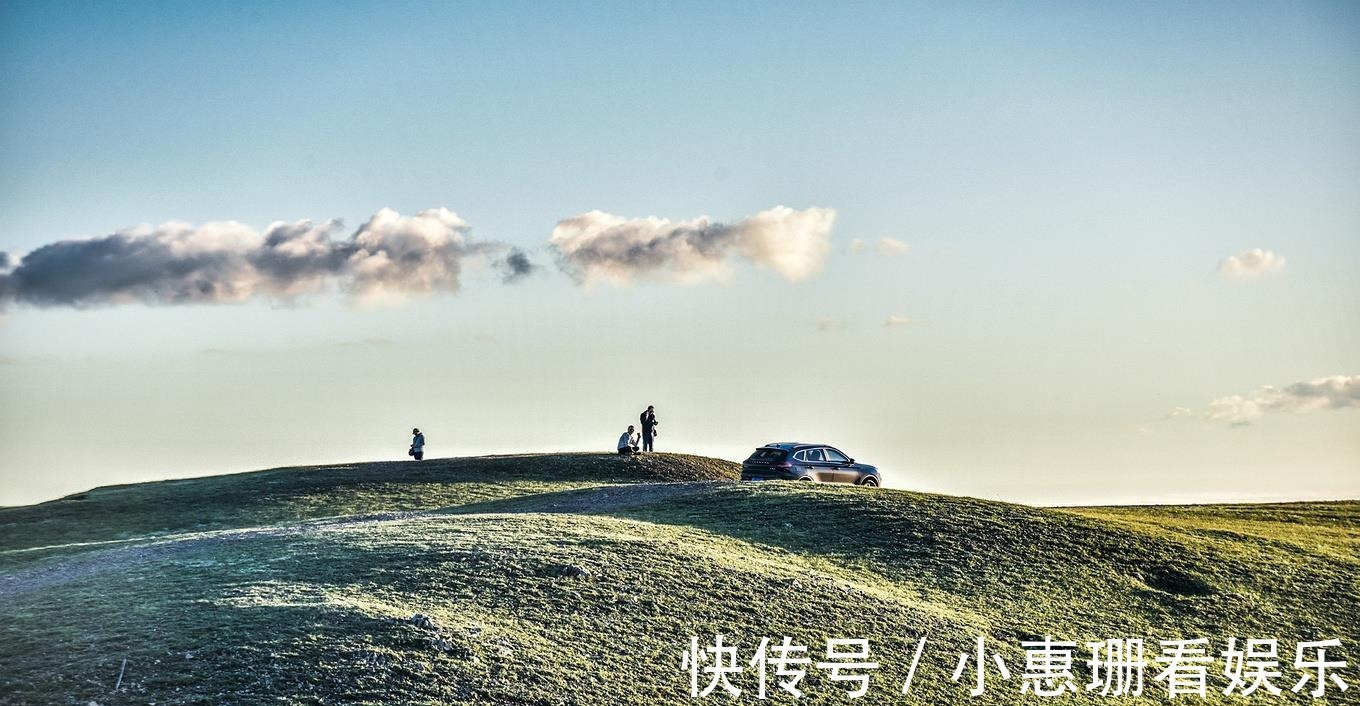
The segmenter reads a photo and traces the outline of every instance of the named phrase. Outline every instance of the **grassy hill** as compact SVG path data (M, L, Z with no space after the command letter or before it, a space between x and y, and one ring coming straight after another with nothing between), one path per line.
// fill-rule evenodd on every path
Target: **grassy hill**
M901 491L806 484L736 484L734 463L665 453L634 458L565 454L312 467L105 488L34 506L0 509L0 704L171 704L340 703L635 704L756 702L752 669L732 681L749 693L691 700L679 659L692 634L709 643L717 632L741 647L744 662L760 637L792 637L820 661L828 638L869 638L878 668L862 704L1033 703L1020 687L1025 658L1020 640L1142 637L1155 658L1158 640L1209 637L1215 654L1230 637L1276 637L1291 663L1294 640L1340 638L1353 689L1343 696L1333 687L1329 703L1360 703L1360 506L1350 503L1134 508L1045 509ZM960 653L971 650L979 634L1009 664L1009 682L990 671L986 695L971 700L967 684L949 680ZM1078 691L1052 703L1164 703L1166 691L1149 667L1145 699L1110 699L1085 691L1084 646L1078 653ZM844 703L846 688L813 667L797 703ZM1208 703L1250 703L1263 697L1224 697L1216 663ZM928 643L909 693L900 692L921 635ZM1297 675L1287 663L1279 686L1292 687ZM770 683L771 701L796 702ZM1308 701L1287 691L1280 703Z

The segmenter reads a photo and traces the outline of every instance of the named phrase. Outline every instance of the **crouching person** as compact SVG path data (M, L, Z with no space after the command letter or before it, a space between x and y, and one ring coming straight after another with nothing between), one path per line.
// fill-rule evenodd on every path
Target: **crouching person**
M627 429L618 440L617 451L618 455L631 455L638 452L638 436L635 431L635 426L629 425Z

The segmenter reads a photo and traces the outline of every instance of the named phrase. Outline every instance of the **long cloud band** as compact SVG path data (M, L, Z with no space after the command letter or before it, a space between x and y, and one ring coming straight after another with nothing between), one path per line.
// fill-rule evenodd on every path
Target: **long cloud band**
M162 304L235 302L257 297L289 300L334 286L358 298L397 298L435 292L456 292L460 287L464 260L470 256L491 256L509 281L531 273L533 266L523 253L502 243L473 241L466 236L470 226L454 212L441 207L405 217L390 209L381 209L349 237L343 239L339 221L275 222L261 232L238 222L214 222L197 226L176 222L123 230L102 237L59 241L35 249L17 262L0 253L0 305L15 302L38 306L89 306L135 302Z

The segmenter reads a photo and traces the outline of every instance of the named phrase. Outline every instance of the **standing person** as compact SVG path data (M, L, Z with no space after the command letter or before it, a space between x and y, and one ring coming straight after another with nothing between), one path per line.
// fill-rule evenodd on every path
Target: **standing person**
M640 421L642 429L642 434L643 450L649 452L654 451L653 444L653 440L656 434L656 427L658 424L653 406L649 405L646 409L640 416Z
M419 461L423 460L423 448L425 444L425 438L422 432L417 427L412 429L413 438L407 455L414 457L415 460Z
M618 455L630 455L638 452L638 439L634 426L629 425L627 429L621 436L618 441L617 448Z

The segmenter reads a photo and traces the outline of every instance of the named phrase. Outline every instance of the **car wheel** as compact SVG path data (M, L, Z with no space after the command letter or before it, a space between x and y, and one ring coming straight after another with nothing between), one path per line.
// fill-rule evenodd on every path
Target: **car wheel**
M879 484L878 479L872 476L868 476L861 481L860 485L868 487L877 487Z
M810 476L804 476L799 479L799 481L812 482L814 479Z

